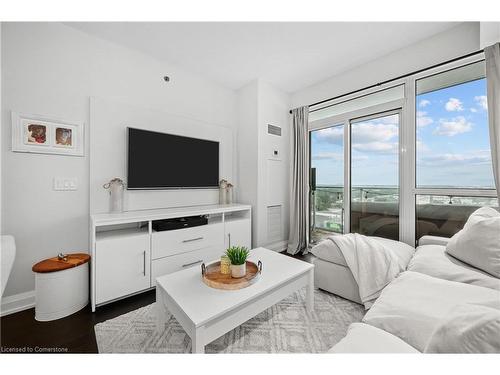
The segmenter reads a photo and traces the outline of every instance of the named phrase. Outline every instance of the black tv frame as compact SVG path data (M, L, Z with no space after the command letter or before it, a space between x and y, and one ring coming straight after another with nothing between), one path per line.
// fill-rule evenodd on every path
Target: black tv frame
M184 138L193 139L210 142L217 143L219 155L218 156L218 163L217 167L218 181L220 181L220 162L221 164L220 155L221 151L220 146L220 142L206 139L203 138L191 137L177 134L169 133L146 129L133 127L126 127L126 161L127 179L126 190L140 190L144 191L151 190L213 190L219 190L219 185L207 186L167 187L129 187L128 183L129 167L129 130L131 129L149 132L154 133L171 135Z

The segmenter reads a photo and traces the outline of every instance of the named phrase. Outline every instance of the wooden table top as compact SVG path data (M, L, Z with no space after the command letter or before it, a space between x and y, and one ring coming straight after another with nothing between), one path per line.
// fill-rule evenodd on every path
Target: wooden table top
M85 253L75 253L73 254L68 254L66 260L61 260L56 257L46 259L37 263L32 267L32 271L38 273L47 273L59 271L71 268L76 267L90 261L90 255Z

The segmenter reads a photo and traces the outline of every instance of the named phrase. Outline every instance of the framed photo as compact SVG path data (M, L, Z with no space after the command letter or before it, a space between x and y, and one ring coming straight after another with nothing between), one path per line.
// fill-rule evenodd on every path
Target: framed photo
M64 121L36 115L26 115L12 112L12 151L19 152L55 154L75 156L84 156L84 124L82 123Z

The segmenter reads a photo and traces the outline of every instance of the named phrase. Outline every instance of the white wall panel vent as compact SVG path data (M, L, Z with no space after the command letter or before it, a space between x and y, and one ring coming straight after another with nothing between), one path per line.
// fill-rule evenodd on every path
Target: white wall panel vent
M282 231L283 226L282 223L282 205L277 205L273 206L267 206L267 242L270 243L278 242L283 240Z
M268 125L268 134L276 135L277 136L281 136L281 131L282 133L281 127L269 124Z

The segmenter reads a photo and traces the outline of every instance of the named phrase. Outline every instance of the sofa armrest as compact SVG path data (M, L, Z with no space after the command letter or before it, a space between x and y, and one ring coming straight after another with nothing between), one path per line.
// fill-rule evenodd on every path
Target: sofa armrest
M419 239L418 244L419 246L428 245L437 245L446 246L450 240L450 238L435 236L426 235L424 236L423 236Z

